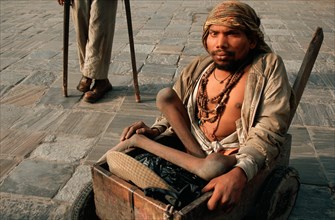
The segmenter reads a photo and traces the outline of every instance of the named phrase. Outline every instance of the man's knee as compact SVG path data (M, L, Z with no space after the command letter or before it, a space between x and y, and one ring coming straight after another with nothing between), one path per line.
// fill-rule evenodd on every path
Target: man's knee
M162 109L163 106L167 104L173 103L175 99L177 96L176 92L171 88L164 88L159 91L156 98L156 104L159 109Z

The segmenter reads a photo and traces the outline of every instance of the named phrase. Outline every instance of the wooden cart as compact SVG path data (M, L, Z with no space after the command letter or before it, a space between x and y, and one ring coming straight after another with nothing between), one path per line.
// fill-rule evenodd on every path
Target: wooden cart
M100 219L178 219L183 220L206 219L220 219L224 218L231 219L242 219L248 215L251 216L257 215L257 219L264 219L263 216L288 216L294 204L299 187L299 182L298 173L292 168L287 167L290 152L286 152L284 157L279 158L277 161L276 169L272 171L262 171L248 184L244 193L245 197L242 201L231 213L227 214L220 211L209 211L207 208L207 202L212 193L206 193L186 206L179 210L174 209L171 205L165 204L157 200L145 196L142 190L135 186L119 178L108 171L108 165L104 162L99 163L94 165L92 169L94 197L96 212ZM290 150L291 136L287 134L287 141L284 148ZM262 209L258 209L254 204L260 205ZM256 210L261 210L261 212L255 212ZM267 201L264 205L263 201Z
M283 151L275 162L273 170L261 170L247 185L243 193L241 201L231 212L227 214L220 210L210 211L207 208L207 202L211 195L211 192L206 193L186 206L178 210L169 205L144 195L143 191L134 185L114 175L108 170L108 166L106 162L102 162L95 164L92 168L93 183L89 183L82 193L76 200L71 212L73 219L95 219L93 218L127 220L135 219L177 219L184 220L213 219L287 219L295 203L300 184L298 172L293 168L288 166L289 162L291 146L291 135L287 133L286 141L282 147ZM314 36L309 46L298 74L293 86L296 98L298 104L302 95L323 40L323 33L321 28L317 28ZM296 109L291 113L291 121L292 119Z

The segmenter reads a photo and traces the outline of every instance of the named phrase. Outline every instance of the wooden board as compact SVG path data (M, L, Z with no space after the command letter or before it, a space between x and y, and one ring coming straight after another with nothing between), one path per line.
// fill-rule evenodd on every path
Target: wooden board
M94 194L96 210L96 213L100 219L149 219L161 219L164 215L167 205L144 195L143 191L137 187L114 175L108 171L108 167L106 163L102 162L94 165L92 169L93 183Z

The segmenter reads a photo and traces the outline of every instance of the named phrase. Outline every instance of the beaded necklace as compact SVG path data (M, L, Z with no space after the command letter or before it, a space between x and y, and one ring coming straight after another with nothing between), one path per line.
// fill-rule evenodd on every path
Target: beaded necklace
M213 73L214 79L220 83L221 84L226 81L229 76L230 76L230 74L222 80L220 80L217 78L215 72L216 72L214 69Z
M218 140L215 134L218 128L220 120L224 111L229 98L229 94L234 87L242 76L244 72L245 65L243 65L239 68L235 74L231 74L226 78L227 82L225 86L221 92L217 95L211 98L208 98L207 90L206 88L208 83L208 79L210 75L214 73L215 67L213 63L203 75L201 79L200 84L199 92L197 97L197 101L198 113L197 115L199 120L199 126L207 122L212 123L217 122L212 135L213 139ZM208 109L208 103L216 104L216 107L213 109ZM213 114L212 117L208 115Z

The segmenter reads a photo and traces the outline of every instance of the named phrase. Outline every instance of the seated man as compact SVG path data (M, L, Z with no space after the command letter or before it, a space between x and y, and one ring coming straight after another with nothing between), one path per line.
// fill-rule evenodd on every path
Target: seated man
M162 113L151 128L142 122L138 122L124 129L121 138L121 142L111 150L122 151L130 147L137 147L143 149L167 160L195 174L210 182L204 187L203 192L213 190L213 194L208 202L208 208L212 210L219 206L227 210L231 209L239 201L243 190L247 183L258 173L260 169L269 168L280 152L288 127L289 114L292 107L291 102L291 89L283 62L279 56L275 55L264 41L264 36L260 29L260 19L249 5L236 1L226 1L216 6L210 13L203 27L203 44L210 55L198 57L184 69L172 89L168 88L161 90L157 96L157 106ZM161 135L176 135L184 145L185 151L180 151L160 144L153 139Z

